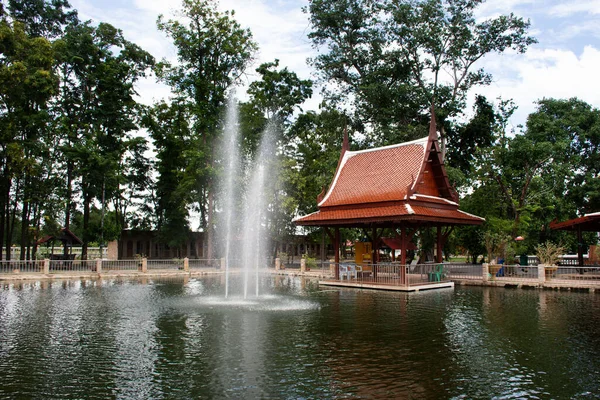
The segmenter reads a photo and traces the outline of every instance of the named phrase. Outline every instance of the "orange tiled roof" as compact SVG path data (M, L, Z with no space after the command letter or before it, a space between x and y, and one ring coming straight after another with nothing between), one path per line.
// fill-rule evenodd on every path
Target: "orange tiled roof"
M464 223L481 223L484 219L461 211L457 209L445 208L437 208L422 206L415 206L405 202L400 202L390 205L376 205L364 207L338 208L323 208L316 212L293 220L300 225L318 225L322 223L333 223L344 224L356 222L368 222L402 220L435 221L439 222L442 221L450 223L461 221Z
M428 137L411 142L369 150L345 152L331 187L319 205L321 207L403 200L407 194L407 190L418 176L424 161Z

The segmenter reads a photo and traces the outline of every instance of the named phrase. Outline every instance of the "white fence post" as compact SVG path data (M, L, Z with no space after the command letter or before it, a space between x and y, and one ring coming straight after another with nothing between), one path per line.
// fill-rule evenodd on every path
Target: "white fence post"
M540 283L544 283L545 281L546 276L545 275L545 265L543 264L538 264L538 279Z
M143 273L147 273L147 258L142 258L141 271Z
M50 272L50 260L48 259L44 259L43 264L43 268L42 272L45 274L49 274Z
M96 271L97 273L101 273L102 271L102 259L98 258L97 260L96 258Z
M275 270L277 271L281 269L281 260L280 258L276 258L275 261Z
M489 264L487 263L483 263L482 266L482 274L483 282L487 282L488 281L490 276L489 271Z
M302 258L300 264L300 271L301 273L305 273L306 271L306 259L304 258Z
M185 257L183 261L183 268L185 272L189 272L189 258L187 257Z

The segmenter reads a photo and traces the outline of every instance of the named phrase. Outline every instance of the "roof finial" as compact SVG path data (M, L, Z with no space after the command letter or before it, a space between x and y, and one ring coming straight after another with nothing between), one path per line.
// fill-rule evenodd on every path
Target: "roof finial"
M434 140L437 140L437 134L436 123L434 105L432 101L431 106L431 116L429 132L429 137Z
M350 150L348 134L347 129L347 125L345 125L344 130L343 142L342 146L342 150L343 152L348 151Z

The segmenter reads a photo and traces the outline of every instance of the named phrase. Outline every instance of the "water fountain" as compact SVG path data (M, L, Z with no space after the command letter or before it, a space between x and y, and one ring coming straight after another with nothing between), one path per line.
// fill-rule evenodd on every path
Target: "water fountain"
M224 132L224 140L222 157L224 170L224 176L221 194L224 218L221 230L224 235L222 239L225 262L225 297L229 298L232 294L232 288L231 276L234 271L232 267L235 261L241 269L242 279L241 287L237 295L242 295L246 300L250 295L250 286L254 282L254 296L258 297L260 293L260 269L267 266L260 264L266 261L261 259L261 254L265 254L268 247L265 219L267 204L267 187L273 175L272 161L274 152L273 144L274 140L275 128L271 125L264 131L255 159L249 162L246 171L242 171L241 162L242 157L240 146L239 119L235 99L231 98L229 102ZM232 256L234 241L242 250L241 259L235 260ZM247 183L246 190L242 191L243 183L241 177L245 177L243 181ZM236 204L236 199L242 199L242 204ZM239 220L243 223L240 227L235 222ZM236 214L236 210L242 211Z

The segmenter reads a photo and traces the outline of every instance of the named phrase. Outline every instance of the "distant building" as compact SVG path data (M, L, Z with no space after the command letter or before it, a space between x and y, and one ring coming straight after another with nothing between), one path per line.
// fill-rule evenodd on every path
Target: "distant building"
M203 232L191 232L187 241L183 246L176 248L171 248L166 244L160 241L157 231L131 230L123 230L118 241L118 259L133 259L139 257L144 257L150 259L155 259L188 258L194 259L203 258L203 246L204 236Z

